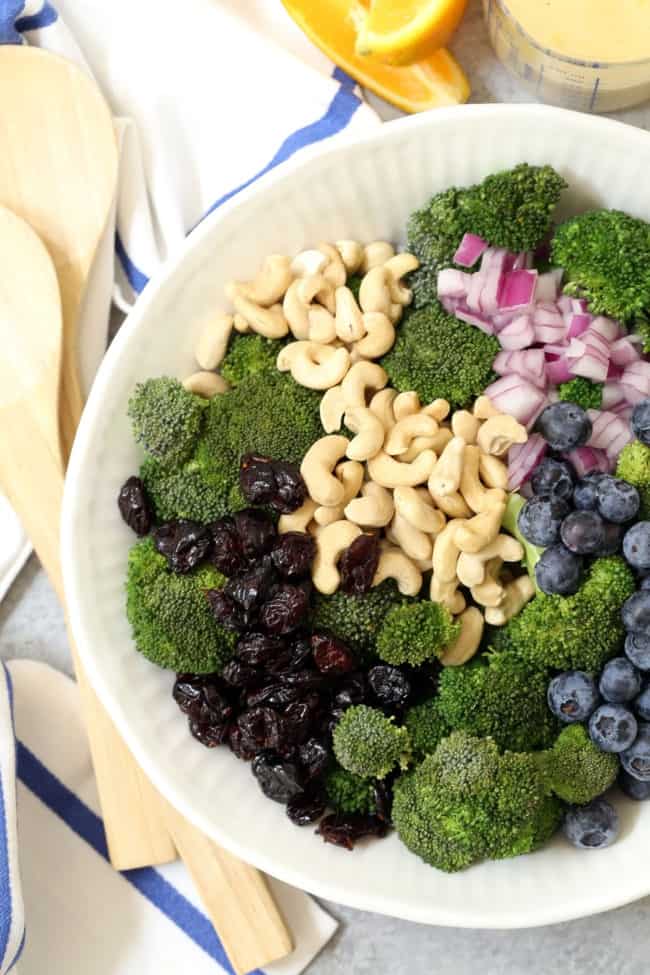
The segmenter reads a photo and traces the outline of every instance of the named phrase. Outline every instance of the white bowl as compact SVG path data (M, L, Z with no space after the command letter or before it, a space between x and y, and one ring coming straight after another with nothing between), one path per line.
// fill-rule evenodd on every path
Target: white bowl
M189 735L187 724L171 697L173 674L156 668L135 651L124 612L124 579L127 551L134 539L117 514L116 497L124 478L137 470L140 460L124 413L134 383L157 374L187 375L194 368L192 350L203 315L221 304L225 282L252 274L266 253L293 253L325 239L403 239L407 215L440 189L474 182L497 170L525 161L556 166L570 183L563 211L575 211L594 204L621 208L650 220L650 198L646 191L650 160L650 135L611 121L540 106L513 105L453 108L387 124L371 136L337 142L271 174L206 219L147 288L112 345L98 374L77 436L66 484L62 545L67 599L73 630L90 679L129 746L156 786L188 819L235 854L287 882L341 903L421 922L457 926L503 928L548 924L612 908L650 893L649 805L621 801L623 833L611 849L580 853L559 838L542 851L516 859L482 864L450 876L426 866L400 843L397 836L364 845L352 853L322 843L311 828L298 829L289 822L282 806L263 799L247 765L236 760L227 749L207 750Z

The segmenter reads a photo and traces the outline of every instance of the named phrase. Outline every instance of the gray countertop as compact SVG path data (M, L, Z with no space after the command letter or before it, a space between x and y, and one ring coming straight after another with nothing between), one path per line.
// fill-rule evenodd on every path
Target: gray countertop
M310 968L311 975L328 975L340 972L374 975L408 971L410 975L476 975L521 975L525 972L542 975L646 975L650 970L647 933L650 925L650 898L617 911L584 920L546 928L509 932L472 931L425 927L329 904L325 905L342 923L340 932ZM0 607L0 658L27 657L45 661L70 674L71 664L61 610L54 594L35 557L31 558ZM513 101L526 102L531 100L494 57L485 34L478 0L470 0L469 11L452 47L470 78L473 102ZM618 118L644 128L650 128L650 104L618 114ZM373 99L373 102L386 120L399 114Z

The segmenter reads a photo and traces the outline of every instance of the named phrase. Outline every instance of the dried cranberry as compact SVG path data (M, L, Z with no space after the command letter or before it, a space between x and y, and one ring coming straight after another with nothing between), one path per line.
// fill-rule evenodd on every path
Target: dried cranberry
M298 752L298 758L306 779L309 780L315 779L323 774L328 766L330 755L329 749L318 738L311 738L299 747Z
M269 707L256 707L241 713L237 719L237 724L245 741L258 752L270 749L275 750L284 740L286 734L283 717Z
M343 642L336 637L326 634L316 634L311 635L311 645L315 664L322 673L334 676L350 672L354 669L355 661L353 654Z
M374 798L377 818L390 825L392 821L392 805L393 797L391 784L384 780L377 780L373 785Z
M311 535L301 532L288 532L278 537L271 554L273 564L279 573L287 578L298 577L308 573L316 553L316 541Z
M184 519L171 521L156 528L153 534L155 546L158 552L167 558L170 569L174 572L184 574L192 570L206 558L212 548L212 536L206 527L196 522Z
M212 612L217 622L227 629L238 631L245 629L248 624L245 613L239 605L222 590L207 590L204 595L208 601Z
M262 666L275 660L284 651L284 645L281 640L258 632L252 632L240 638L235 648L235 656L244 663L250 666Z
M289 737L295 744L300 744L307 739L320 712L320 703L317 695L311 695L307 698L290 703L283 711Z
M213 540L212 562L218 570L228 577L234 576L244 571L249 563L244 554L241 539L232 518L226 517L212 523L209 527Z
M221 744L228 738L229 726L227 722L223 723L209 723L205 724L190 718L189 725L191 734L205 747L212 748Z
M257 756L253 762L252 770L263 792L268 798L281 803L286 803L293 797L302 792L302 783L298 768L295 763L284 760L277 755L262 754Z
M262 704L267 704L271 707L283 707L299 699L300 695L300 689L289 687L280 683L272 683L251 692L247 695L247 707L256 707Z
M309 597L300 587L288 585L280 585L275 593L263 606L260 613L260 620L267 633L278 635L284 635L289 633L301 624L309 608Z
M223 678L226 683L233 687L240 688L249 688L259 683L262 678L262 674L258 668L253 667L238 660L230 660L225 666L222 673Z
M283 461L274 461L272 466L276 484L275 494L270 501L271 506L281 514L287 514L296 510L303 504L307 497L307 489L304 481L297 466Z
M265 505L270 503L276 492L276 480L272 465L271 459L251 454L241 457L239 479L241 491L248 502L255 505Z
M244 574L229 580L224 587L224 593L238 604L244 612L244 618L249 626L257 619L258 613L262 605L270 593L274 580L273 571L269 568L259 565Z
M368 671L368 682L372 692L378 703L387 708L401 709L405 707L411 694L411 684L405 674L397 667L386 665L376 665Z
M237 758L244 761L249 761L255 757L259 750L250 738L243 733L241 728L236 723L230 727L228 737L228 743L230 748Z
M341 579L340 587L347 595L362 595L368 592L371 587L377 568L380 552L378 535L362 534L356 538L344 552L339 562L339 570Z
M288 648L284 650L274 659L267 664L267 671L275 676L284 676L301 668L311 657L311 647L309 641L304 639L297 639Z
M304 669L286 673L281 676L282 682L298 689L305 690L317 690L324 686L325 682L324 675L313 669Z
M150 530L153 520L152 508L143 483L139 477L133 476L128 478L121 488L118 497L118 507L123 520L138 536L145 536Z
M189 715L196 712L200 709L202 697L202 690L204 679L204 675L197 675L185 673L181 673L177 675L173 688L172 695L182 713Z
M350 675L338 685L334 698L334 704L341 709L360 704L366 700L366 683L364 674L361 672L357 672Z
M256 560L271 550L276 536L276 529L269 516L264 512L253 509L244 509L234 515L234 523L240 538L244 556L250 560Z
M334 708L326 715L324 725L324 732L331 736L336 726L344 713L344 710L339 708Z
M386 835L387 827L385 823L377 817L358 814L351 814L343 816L336 814L330 814L322 820L316 832L323 837L324 842L333 844L349 850L353 849L356 841L367 836L373 836L382 837Z
M301 826L308 825L315 822L322 816L325 811L327 803L325 797L320 793L302 792L292 797L287 804L286 812L288 817L294 825Z

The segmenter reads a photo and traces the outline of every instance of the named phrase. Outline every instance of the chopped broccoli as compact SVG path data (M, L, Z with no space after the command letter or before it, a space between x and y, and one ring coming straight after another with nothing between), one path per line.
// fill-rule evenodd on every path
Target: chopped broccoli
M598 672L606 661L620 652L625 634L620 615L622 605L637 588L632 572L621 557L613 556L596 560L587 571L584 582L576 594L568 597L540 593L516 616L504 627L496 630L493 638L496 649L511 651L537 669L554 668L561 670L577 669Z
M642 340L642 352L647 355L650 354L650 318L648 314L644 314L637 318L634 324L634 331Z
M502 528L517 539L521 544L524 550L524 557L523 562L530 577L536 585L535 567L545 549L529 542L521 533L518 526L518 516L527 501L524 497L517 493L509 494L502 523Z
M550 166L536 167L523 163L513 169L491 175L483 183L466 188L453 188L437 194L424 208L413 213L408 221L408 249L418 257L422 266L409 277L417 308L433 301L437 295L437 271L452 264L455 252L465 233L475 233L494 247L502 247L515 252L533 250L542 240L550 228L552 215L562 190L567 184Z
M616 780L619 764L618 755L601 751L590 739L584 725L574 724L564 729L551 749L541 755L543 770L550 789L562 800L571 804L586 804L610 788Z
M363 279L363 275L359 273L355 273L348 276L346 283L346 285L352 292L358 303L359 300L359 294L361 283Z
M141 467L140 474L152 503L158 520L163 522L180 518L187 518L205 523L215 520L227 513L245 507L245 501L238 496L238 471L236 465L231 464L219 470L217 464L212 463L208 472L201 462L200 457L195 457L179 468L169 468L151 458L146 458Z
M580 406L585 410L592 409L600 410L602 406L603 385L599 383L595 383L583 377L576 377L570 381L560 384L557 389L559 400L564 401L571 402Z
M640 495L641 505L639 515L639 519L650 519L650 447L638 441L633 441L625 446L619 454L616 471L616 475L636 487Z
M464 407L476 398L495 377L492 368L493 361L499 350L498 340L448 314L436 299L428 307L405 314L392 349L380 360L391 382L399 391L416 391L425 404L439 397L448 400L453 408Z
M527 853L543 844L559 825L562 804L548 795L535 755L507 753L501 755L492 739L479 739L462 732L454 732L412 772L402 776L396 781L392 815L398 834L408 848L428 863L447 872L458 871L483 858L497 859Z
M384 662L394 665L408 664L416 666L441 655L449 644L453 642L460 632L460 624L455 622L448 609L441 604L429 601L420 601L392 609L386 617L377 638L377 654Z
M340 589L331 595L323 595L318 593L314 594L311 627L315 630L320 630L329 632L347 644L364 664L376 656L376 644L377 636L388 613L394 608L408 603L411 599L400 594L392 580L388 580L371 589L363 596L348 595Z
M365 705L357 705L346 710L333 731L333 750L338 761L346 770L362 777L370 777L383 778L397 766L406 767L410 757L410 745L408 733L405 728L399 727L379 710Z
M552 242L552 260L565 271L565 293L585 298L593 314L604 314L623 321L630 321L650 308L650 224L620 211L608 210L595 210L582 213L557 226Z
M222 376L233 386L238 385L243 379L269 369L275 369L277 356L280 350L285 344L284 340L277 340L269 339L257 334L240 334L236 333L231 340L229 347L220 369Z
M208 405L207 401L187 391L178 380L167 377L157 377L136 385L128 404L128 415L132 423L134 437L151 456L168 465L179 465L189 457L194 449L200 433L204 410Z
M370 779L361 777L350 772L340 766L336 765L326 773L324 784L328 803L338 812L349 814L371 814L375 812L376 806L373 783Z
M164 668L195 673L219 672L230 655L234 644L234 636L222 628L214 619L205 596L206 590L222 588L226 580L217 570L209 566L200 567L185 575L174 574L168 570L166 559L157 552L151 538L146 538L134 545L129 554L127 581L127 614L137 649L152 662Z
M441 740L449 735L451 729L442 715L437 698L431 698L408 709L404 718L404 725L409 733L414 757L419 760L434 752Z

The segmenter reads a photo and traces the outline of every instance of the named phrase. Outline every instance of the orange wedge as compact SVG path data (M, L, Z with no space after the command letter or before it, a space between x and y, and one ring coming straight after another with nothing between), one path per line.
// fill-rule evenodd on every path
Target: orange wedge
M462 69L446 49L438 50L425 60L407 67L394 67L360 55L355 50L357 30L363 24L369 9L357 0L282 0L287 11L306 34L326 55L362 85L406 112L413 113L443 106L459 104L466 101L470 92L469 84Z
M360 23L356 44L356 51L359 55L375 57L390 64L409 65L430 57L448 42L460 23L466 7L467 0L371 0L368 12Z

